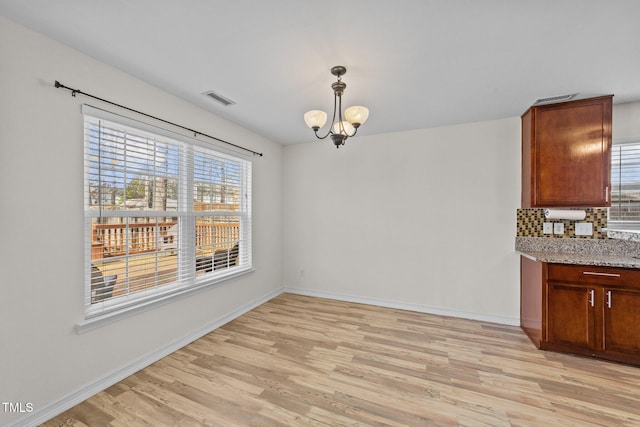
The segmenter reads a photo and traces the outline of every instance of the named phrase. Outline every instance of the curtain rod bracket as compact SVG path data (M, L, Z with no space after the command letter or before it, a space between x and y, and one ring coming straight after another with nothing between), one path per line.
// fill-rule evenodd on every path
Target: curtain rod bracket
M75 89L64 85L57 80L55 80L54 86L57 88L62 88L71 91L72 97L76 97L76 94L80 94L127 110L162 122L182 129L193 133L194 138L201 135L251 153L262 157L264 153L257 152L235 144L224 140L190 128L169 121L131 108L84 92L79 89Z

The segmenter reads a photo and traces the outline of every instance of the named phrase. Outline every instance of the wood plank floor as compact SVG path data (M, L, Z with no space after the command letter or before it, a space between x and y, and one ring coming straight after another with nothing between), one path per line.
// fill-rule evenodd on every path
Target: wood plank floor
M289 294L283 294L102 392L44 424L48 426L344 426L360 425L433 426L640 426L640 368L537 350L519 328L460 319Z

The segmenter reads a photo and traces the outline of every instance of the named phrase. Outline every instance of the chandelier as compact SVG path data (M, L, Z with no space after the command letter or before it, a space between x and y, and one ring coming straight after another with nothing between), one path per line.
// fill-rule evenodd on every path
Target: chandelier
M369 114L369 110L362 106L354 106L347 108L344 112L344 119L342 111L342 96L346 87L346 83L342 82L341 78L347 71L344 66L335 66L331 68L331 73L338 78L331 86L334 92L334 102L333 117L327 133L323 136L318 136L318 130L326 124L328 114L320 110L312 110L304 114L304 121L314 132L318 139L324 139L330 136L337 149L345 143L347 138L354 136L357 132L358 128L367 120Z

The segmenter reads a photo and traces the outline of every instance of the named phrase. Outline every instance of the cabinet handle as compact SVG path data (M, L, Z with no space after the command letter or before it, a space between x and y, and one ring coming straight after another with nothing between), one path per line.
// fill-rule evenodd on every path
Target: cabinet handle
M622 276L620 274L612 273L606 273L596 272L585 271L584 270L583 275L604 276L609 277L618 277Z
M591 307L594 307L594 291L593 289L589 291L589 303Z
M609 186L606 186L605 189L605 202L609 203Z
M610 290L606 292L606 303L608 308L611 309L612 305L612 295Z

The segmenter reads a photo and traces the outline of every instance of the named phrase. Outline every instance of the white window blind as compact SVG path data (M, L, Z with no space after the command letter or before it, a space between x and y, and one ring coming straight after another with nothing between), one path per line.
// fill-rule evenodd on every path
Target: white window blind
M640 229L640 140L632 140L634 141L614 142L612 149L612 177L611 206L609 210L609 228L626 229Z
M86 263L85 310L87 318L142 305L196 288L209 285L251 269L251 162L246 158L227 153L206 144L84 105L85 177L85 231Z

